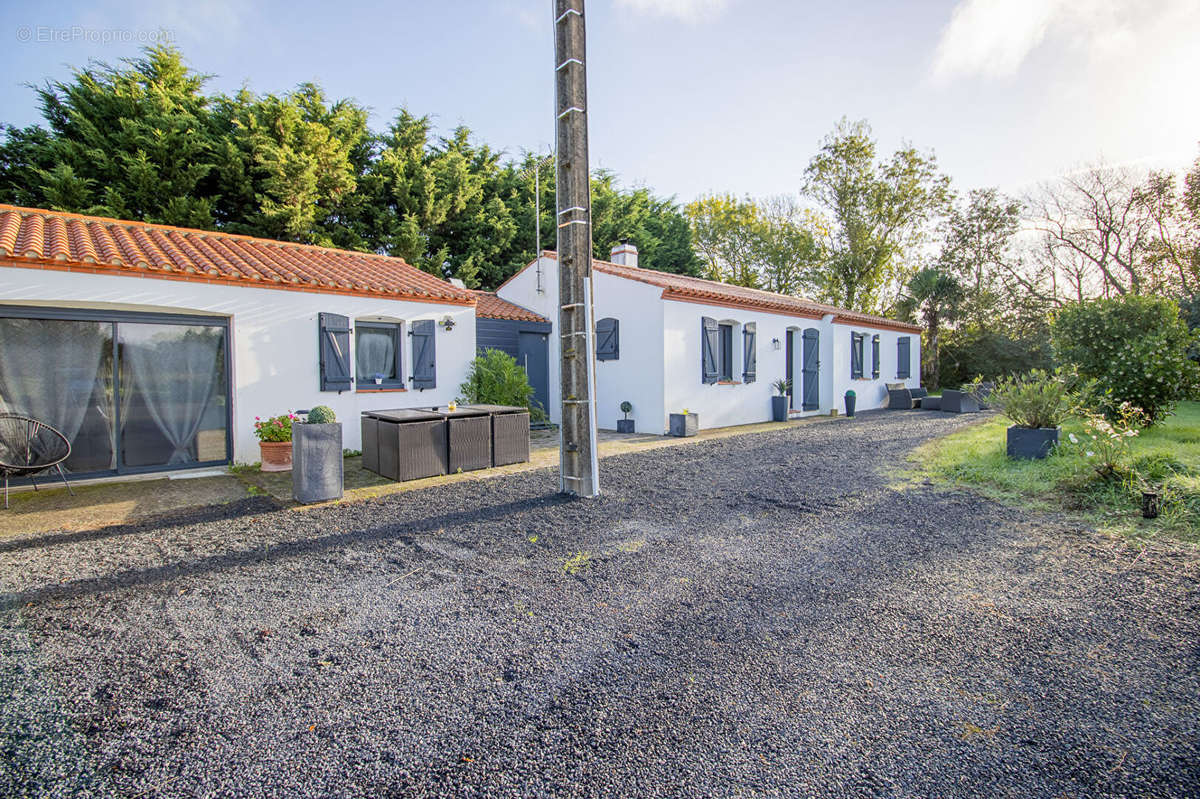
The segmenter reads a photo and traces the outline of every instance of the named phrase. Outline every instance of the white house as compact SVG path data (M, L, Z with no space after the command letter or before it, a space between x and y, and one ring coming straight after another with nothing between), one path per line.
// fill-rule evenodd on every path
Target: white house
M833 307L790 296L638 268L636 247L626 243L613 248L611 262L593 261L593 299L595 324L597 424L604 429L615 428L621 402L630 401L638 431L658 433L667 430L669 413L687 410L698 413L702 429L770 420L773 380L792 379L792 415L826 413L842 404L846 390L855 390L858 409L878 408L887 401L886 382L918 387L920 371L920 327ZM558 278L556 254L547 251L497 289L497 296L553 320L558 318ZM558 335L551 335L549 409L554 420L559 412Z
M203 231L0 205L0 412L17 412L43 419L66 434L74 449L67 466L77 475L102 476L199 467L259 460L254 420L319 404L331 406L343 423L344 446L359 449L361 410L443 404L457 396L475 350L475 296L395 258Z

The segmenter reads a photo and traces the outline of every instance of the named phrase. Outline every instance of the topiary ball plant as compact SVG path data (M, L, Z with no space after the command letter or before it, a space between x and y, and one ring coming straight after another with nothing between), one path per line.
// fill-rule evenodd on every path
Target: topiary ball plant
M307 423L312 424L326 424L333 423L337 420L334 411L328 406L321 405L313 408L307 413Z
M629 401L622 401L620 405L620 409L625 415L626 418L628 418L628 414L632 411L633 407Z

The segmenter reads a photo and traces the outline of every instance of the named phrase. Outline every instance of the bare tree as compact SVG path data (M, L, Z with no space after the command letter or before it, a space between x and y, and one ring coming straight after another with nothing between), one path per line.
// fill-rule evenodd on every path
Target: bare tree
M1145 200L1142 184L1131 170L1099 165L1043 185L1027 202L1032 214L1034 228L1042 234L1045 253L1057 267L1057 272L1067 279L1073 294L1083 295L1092 291L1092 284L1098 280L1100 293L1106 296L1143 293L1149 286L1148 274L1157 240L1157 226Z

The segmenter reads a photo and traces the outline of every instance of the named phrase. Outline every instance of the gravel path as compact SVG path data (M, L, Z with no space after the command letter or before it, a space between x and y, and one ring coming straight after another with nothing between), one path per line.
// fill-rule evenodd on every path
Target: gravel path
M142 525L0 542L0 796L715 796L1044 797L1200 795L1200 567L1195 553L1160 545L1140 554L1054 520L930 486L889 489L887 471L920 442L969 422L961 417L915 412L886 413L603 460L604 495L593 502L560 499L549 470L398 494L377 500L302 511L279 510L262 499Z

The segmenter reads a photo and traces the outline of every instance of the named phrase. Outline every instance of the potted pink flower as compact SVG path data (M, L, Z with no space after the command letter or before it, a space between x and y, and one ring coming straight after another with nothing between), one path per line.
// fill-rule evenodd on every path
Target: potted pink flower
M290 412L265 419L255 416L254 431L260 443L261 461L261 469L265 472L288 471L292 468L292 424L298 417Z

